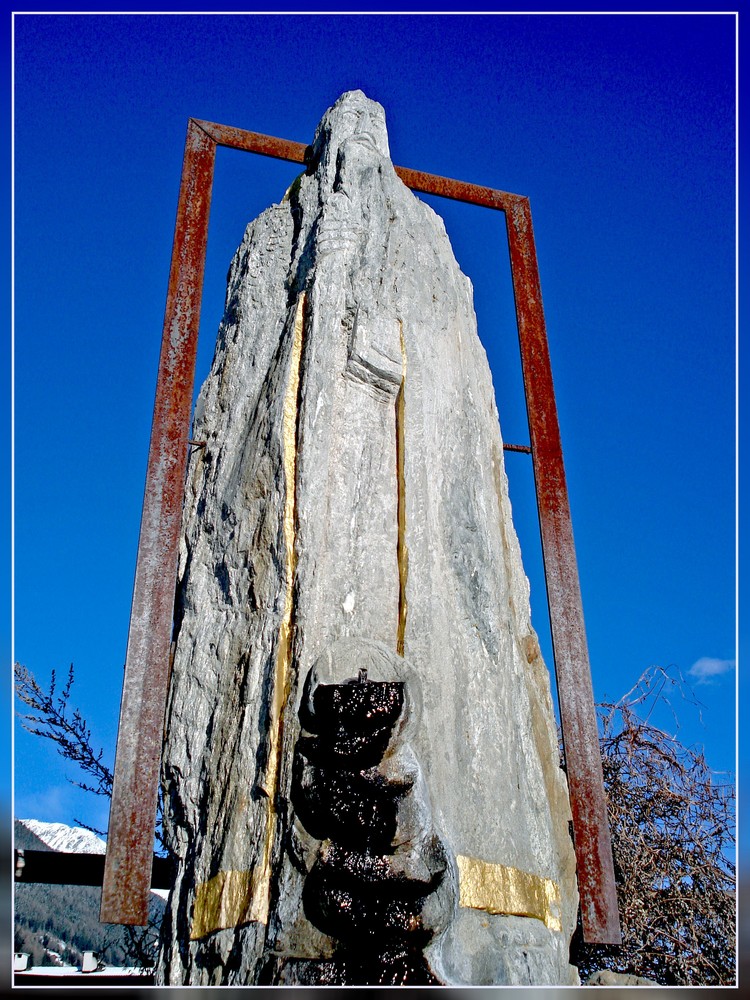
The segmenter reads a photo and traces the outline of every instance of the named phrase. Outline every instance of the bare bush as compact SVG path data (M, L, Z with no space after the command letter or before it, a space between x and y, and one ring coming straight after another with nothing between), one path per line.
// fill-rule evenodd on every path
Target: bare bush
M645 977L664 985L734 985L736 975L735 790L729 776L718 776L709 769L701 748L688 747L649 721L657 705L664 706L668 689L684 691L681 679L660 668L651 668L621 701L599 705L602 759L623 936L622 947L611 949L583 944L579 930L574 939L571 960L578 966L583 981L598 968Z
M56 675L53 669L48 691L42 688L32 673L23 665L16 663L14 669L16 697L31 710L19 713L24 728L30 733L53 741L59 754L77 767L94 782L70 780L73 785L96 795L112 798L113 772L105 762L103 749L95 749L90 728L78 709L71 706L71 691L74 680L74 667L70 665L67 680L62 692L58 694ZM157 805L156 845L158 853L167 854L162 831L162 813L161 792ZM106 838L106 832L93 827L74 817L74 824Z

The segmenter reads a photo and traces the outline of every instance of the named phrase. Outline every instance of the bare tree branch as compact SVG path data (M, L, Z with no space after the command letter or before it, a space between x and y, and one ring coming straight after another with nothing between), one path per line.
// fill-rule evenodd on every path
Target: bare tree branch
M57 695L56 674L52 670L49 691L44 691L26 666L16 663L14 671L16 696L32 711L20 713L22 724L28 732L53 741L62 757L76 764L81 771L93 779L93 784L76 781L71 782L76 786L100 796L111 797L113 778L112 771L103 761L103 749L95 750L92 744L91 731L78 709L70 708L70 697L74 676L72 663L70 666L66 683L61 694Z
M601 968L650 978L663 985L734 985L736 974L735 935L735 790L729 776L711 772L701 748L689 747L649 722L658 704L671 708L667 694L673 692L697 706L681 677L661 668L651 668L621 701L599 705L602 759L624 943L616 950L583 944L580 929L574 938L571 961L578 966L583 980Z

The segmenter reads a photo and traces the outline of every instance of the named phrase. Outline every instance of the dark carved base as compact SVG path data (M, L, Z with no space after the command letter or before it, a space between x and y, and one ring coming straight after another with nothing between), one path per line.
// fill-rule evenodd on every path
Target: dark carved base
M276 974L278 983L309 985L441 986L422 951L446 926L454 905L455 892L444 844L431 828L429 808L415 757L406 755L404 766L393 766L409 704L405 681L371 681L362 669L356 677L337 684L319 683L309 675L299 716L304 729L295 750L291 798L298 819L320 846L303 888L304 913L313 925L341 943L333 958L322 960L286 959Z
M279 985L338 986L360 985L365 986L430 986L443 984L433 973L421 951L403 947L384 950L381 954L356 955L340 951L335 958L327 960L314 960L292 959L285 961L279 972L277 981Z

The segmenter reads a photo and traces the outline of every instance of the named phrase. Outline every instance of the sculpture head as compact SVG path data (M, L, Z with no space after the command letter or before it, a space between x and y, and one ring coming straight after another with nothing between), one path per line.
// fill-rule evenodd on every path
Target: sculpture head
M321 166L326 177L332 184L339 152L344 145L353 142L379 156L389 158L390 154L384 109L380 104L370 99L360 89L344 93L334 105L325 113L318 126L307 158L308 172Z

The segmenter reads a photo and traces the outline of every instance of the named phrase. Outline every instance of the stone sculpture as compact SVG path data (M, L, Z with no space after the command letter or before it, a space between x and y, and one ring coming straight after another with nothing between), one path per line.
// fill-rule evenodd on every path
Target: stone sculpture
M340 928L306 902L314 864L331 874L341 862L341 845L326 829L306 830L305 803L295 790L295 748L305 747L304 682L314 664L345 662L350 676L421 689L421 719L403 742L415 755L422 825L409 834L426 849L414 856L438 877L434 934L425 944L425 963L437 980L452 984L564 984L578 982L567 953L578 909L566 783L560 768L548 677L530 621L529 594L511 516L498 419L486 356L477 336L470 281L458 269L441 219L401 183L390 161L383 109L359 92L344 94L318 125L306 170L282 199L250 224L230 268L225 311L211 371L196 406L193 436L207 445L193 451L187 481L163 770L166 833L178 866L163 928L157 981L170 984L313 983L326 963L342 971ZM394 845L381 845L368 856L385 858Z

